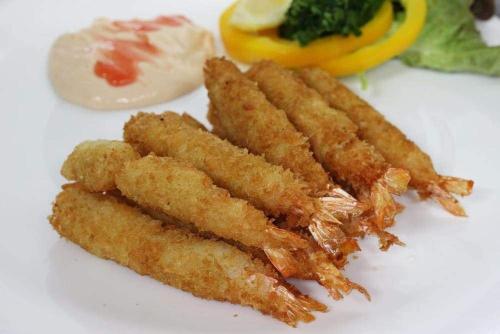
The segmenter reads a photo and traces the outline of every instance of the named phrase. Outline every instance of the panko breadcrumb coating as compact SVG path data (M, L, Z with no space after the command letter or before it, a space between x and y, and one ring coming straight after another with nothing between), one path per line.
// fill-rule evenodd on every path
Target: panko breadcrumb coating
M85 141L76 146L73 151L67 158L62 166L61 173L67 180L77 181L90 191L100 192L115 189L114 175L123 167L123 164L127 161L137 160L140 156L131 145L121 141L103 140L94 140L92 141Z
M183 113L181 116L182 120L186 123L195 128L200 129L206 131L208 131L206 127L200 122L190 115L186 113Z
M224 242L201 238L184 229L165 224L146 215L111 196L87 192L77 185L68 185L57 197L53 207L53 212L49 219L53 227L60 235L84 248L91 253L104 259L109 259L128 267L140 274L150 276L164 283L191 293L199 297L249 306L293 326L300 321L309 322L314 319L310 311L326 311L326 306L299 292L294 287L283 281L272 267Z
M359 97L329 73L319 68L306 68L298 70L298 74L305 83L319 92L332 107L342 111L358 126L358 135L371 144L383 155L386 160L394 166L408 170L411 176L410 185L418 191L423 198L430 196L438 201L446 210L455 215L464 216L465 212L459 203L450 193L455 193L459 195L470 195L474 181L439 175L434 169L431 158L414 143L406 137L404 133L388 121L368 103Z
M289 212L295 208L304 208L310 211L314 211L314 201L307 195L308 187L306 183L295 177L293 173L278 166L266 162L264 158L249 153L244 149L235 146L227 141L223 140L208 132L193 127L179 115L173 112L166 112L159 114L141 112L131 117L124 127L124 140L137 148L142 155L153 153L159 156L168 156L186 162L203 171L212 178L218 186L228 189L234 196L251 201L253 205L275 217L281 214Z
M230 197L228 191L215 186L210 178L202 172L192 167L169 158L160 158L152 156L141 158L138 154L135 160L122 164L120 170L104 170L105 164L98 169L99 175L104 174L112 176L114 171L114 186L110 184L107 190L119 188L127 198L146 207L159 210L182 221L193 224L201 231L209 231L224 238L236 240L246 245L264 249L276 247L293 248L307 247L307 241L294 233L278 228L271 223L264 214L243 200ZM76 178L81 179L80 175L84 175L92 180L96 179L93 166L99 161L103 153L113 151L117 143L113 141L86 142L85 150L77 150L79 159L88 163L77 170ZM114 160L125 161L129 153L114 151ZM115 167L114 163L109 166Z
M140 113L130 119L124 127L124 138L143 154L153 153L160 156L168 156L191 164L211 177L218 186L228 189L232 195L246 200L258 208L276 217L283 215L287 217L292 227L299 226L307 227L323 247L334 254L339 253L343 243L348 241L340 227L341 223L335 218L335 214L344 216L356 208L356 201L342 200L330 197L316 198L308 195L309 191L307 183L299 179L290 171L269 163L262 157L251 154L245 149L240 148L205 131L193 127L177 114L170 111L160 114ZM339 208L338 202L345 203Z
M323 192L328 189L332 182L322 166L313 158L307 138L294 128L283 111L273 106L253 82L245 77L233 63L221 58L212 58L206 62L204 71L205 75L205 82L212 107L209 119L214 127L214 133L222 136L238 146L248 148L252 153L265 156L268 161L274 164L283 166L303 178L309 185L313 192Z
M392 168L372 146L356 137L357 127L346 115L330 107L316 91L308 87L291 71L283 68L277 64L269 61L262 61L252 66L247 74L249 78L257 82L259 87L270 101L279 108L285 111L291 122L302 132L308 136L316 158L338 179L352 187L359 198L372 206L376 225L381 229L393 224L394 215L401 209L393 200L391 193L400 194L405 191L410 175L404 170Z
M350 293L354 289L365 295L369 301L370 299L368 292L361 286L352 282L343 275L337 266L337 261L330 256L326 251L321 248L311 239L306 235L302 236L309 240L309 245L306 249L296 250L276 249L264 251L261 249L247 246L233 240L223 239L226 242L274 267L278 266L278 270L284 277L288 277L309 280L315 280L325 288L333 299L337 300L342 299L344 294ZM187 229L191 232L206 238L217 239L221 238L209 232L200 232L194 225L186 224L160 212L145 208L140 208L154 218L179 227ZM339 263L338 266L342 266L346 263Z
M231 197L227 190L217 187L206 174L186 164L167 157L158 157L150 155L138 160L127 162L115 178L117 188L127 197L140 205L161 211L177 219L194 224L201 231L209 231L224 238L233 239L247 245L264 249L269 248L303 248L307 246L307 242L294 233L275 227L262 212L252 206L244 200Z

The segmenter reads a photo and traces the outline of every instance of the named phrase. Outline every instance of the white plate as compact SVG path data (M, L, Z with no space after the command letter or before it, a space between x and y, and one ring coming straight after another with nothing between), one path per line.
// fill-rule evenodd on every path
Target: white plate
M267 333L500 333L500 225L498 210L500 202L500 79L472 75L454 75L407 68L395 61L369 73L369 89L360 93L381 110L432 156L439 171L445 174L472 178L477 182L473 195L462 200L470 218L455 218L431 202L419 202L414 193L404 196L403 202L407 207L393 231L407 243L406 247L395 247L386 253L378 252L375 239L369 238L362 242L363 252L347 267L347 275L368 288L373 298L371 304L355 293L340 302L331 302L321 288L313 283L299 283L301 288L329 305L331 312L317 315L317 320L296 330L250 309L225 303L202 300L116 265L90 255L75 245L60 239L47 222L51 202L63 181L58 172L64 158L76 144L85 139L120 138L122 125L134 111L98 112L77 107L60 100L52 90L46 75L47 54L51 44L59 34L86 26L97 16L118 18L153 17L161 13L182 13L217 33L217 17L228 1L77 1L24 1L2 0L0 4L0 151L2 155L0 179L0 333ZM166 104L145 109L152 111L175 110L188 112L203 120L208 102L204 88ZM359 92L359 84L355 77L346 82Z

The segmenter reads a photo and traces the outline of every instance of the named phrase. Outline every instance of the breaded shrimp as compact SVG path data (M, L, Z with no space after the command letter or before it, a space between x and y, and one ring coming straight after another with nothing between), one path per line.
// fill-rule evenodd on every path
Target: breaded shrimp
M319 68L298 69L299 76L306 84L319 92L332 107L344 112L358 127L358 136L373 145L384 157L390 163L394 166L408 170L411 176L410 185L416 189L423 198L430 196L439 202L447 210L451 213L458 216L464 216L465 212L459 203L450 193L455 193L459 195L470 195L474 181L439 175L434 169L431 158L414 143L406 137L404 133L388 121L370 105L351 91L329 73Z
M183 120L181 116L172 112L166 112L161 115L140 113L130 119L124 127L124 136L125 140L135 146L143 154L153 153L160 156L169 156L179 160L188 162L209 175L218 186L228 189L232 195L246 200L258 208L275 217L286 215L293 226L306 226L324 248L333 253L338 253L342 243L347 241L344 234L338 225L342 224L334 217L336 205L330 206L331 197L321 198L315 198L308 195L309 191L307 183L299 179L290 171L269 163L262 157L251 154L247 151L217 137L210 133L191 126Z
M194 224L201 231L209 231L221 237L238 241L246 245L264 249L271 248L303 248L307 246L306 241L294 233L277 228L270 222L264 214L243 200L231 197L227 191L214 185L211 179L204 173L186 164L168 157L157 157L152 155L133 161L127 162L115 177L117 187L123 195L142 206L159 210L177 219Z
M301 177L306 181L313 192L320 193L325 191L331 186L331 181L327 173L323 168L313 157L306 137L294 128L283 111L273 106L253 82L245 77L233 63L221 58L213 58L207 61L204 69L205 83L212 106L209 119L214 127L214 133L221 135L236 145L248 148L251 153L265 156L268 161L274 164L283 166Z
M178 160L187 162L208 174L218 186L229 189L233 196L251 200L253 205L276 217L284 213L300 208L304 208L312 212L314 203L307 194L308 190L306 183L296 178L294 174L280 166L270 165L264 158L249 153L244 149L235 146L223 140L208 132L194 128L183 120L181 116L173 112L165 112L161 114L139 113L132 117L124 126L124 140L136 147L142 155L153 153L159 156L169 156Z
M405 170L392 168L372 146L356 137L357 126L344 114L330 107L315 90L308 87L292 72L270 61L264 61L252 66L247 74L249 78L257 82L260 88L271 102L284 111L292 123L309 138L316 158L338 179L350 185L356 193L359 199L371 204L373 208L375 221L378 227L382 229L393 224L394 215L401 209L394 201L390 193L399 194L405 191L409 180L409 174Z
M195 235L184 229L165 224L146 215L111 196L86 192L77 185L68 185L57 197L53 207L53 213L48 220L59 234L99 257L112 260L133 270L142 275L147 275L164 283L191 293L198 297L250 306L294 327L299 321L309 322L314 319L310 311L326 311L326 306L301 293L291 285L283 281L273 268L222 241L204 239Z
M105 190L118 189L128 198L144 206L158 209L176 218L193 224L203 231L207 230L225 238L237 240L248 245L262 248L275 247L295 248L306 247L307 242L300 237L290 232L275 227L262 212L256 209L243 200L231 197L226 190L215 186L210 178L202 172L188 165L170 158L161 158L153 156L142 158L137 154L136 158L123 163L119 169L114 169L115 165L110 164L111 170L106 170L104 164L98 169L93 168L106 152L115 152L117 161L125 161L128 156L128 152L120 152L114 151L117 142L104 140L95 145L88 141L85 150L77 150L79 157L87 162L87 168L82 165L75 175L75 179L82 179L79 175L84 175L90 180L97 180L97 176L92 172L109 176L114 174L114 185L108 184ZM96 186L96 182L87 182L87 186L98 191L104 191Z
M307 242L299 236L294 233L283 230L276 227L270 222L268 222L264 214L243 201L230 198L226 190L215 187L207 176L198 170L194 170L195 174L198 173L198 178L193 178L191 182L198 180L198 184L194 182L192 191L199 195L202 194L209 196L215 194L226 199L221 208L224 208L224 204L229 207L233 206L233 210L238 211L238 205L242 207L240 211L241 217L233 217L239 212L233 212L233 216L224 213L220 213L225 219L220 220L213 218L217 215L211 210L203 210L207 213L213 212L211 220L196 218L196 212L192 213L192 210L202 210L203 203L197 203L197 206L190 208L192 214L191 218L182 222L190 224L195 224L197 228L203 231L209 231L228 240L233 237L237 240L245 244L250 242L249 246L265 248L265 251L272 248L264 244L258 245L253 244L259 240L270 242L275 244L293 248L296 247L306 247ZM166 208L161 206L156 202L151 203L147 193L141 193L142 206L164 211L168 214L170 207ZM88 146L86 150L80 153L82 158L89 162L86 166L92 166L92 158L97 158L100 156L92 151L92 146ZM286 269L287 259L273 259L278 268L283 268L289 271L293 269ZM84 175L96 178L92 175L92 169L88 170L83 167L77 171ZM167 194L161 199L161 191L157 201L166 200L168 204L175 195ZM106 141L102 141L97 148L100 153L106 152ZM182 198L177 198L174 202L178 206L182 207L187 200ZM184 180L178 174L175 180L182 185L183 181L189 182L191 180ZM233 231L234 228L251 233L247 237L241 232ZM115 142L109 141L109 151L114 148ZM115 175L115 190L107 192L117 192L122 195L116 188L116 181L117 175ZM133 203L134 197L129 195L128 200ZM159 176L164 178L169 176L169 174L161 175L161 171ZM183 217L174 216L181 221ZM193 171L191 167L187 167L188 171ZM256 224L250 219L257 219ZM239 227L242 223L246 229ZM161 180L164 182L171 182L168 180ZM170 189L164 187L163 191ZM182 174L182 169L177 173ZM190 174L184 170L185 174ZM77 174L77 179L81 177ZM170 185L172 188L176 185ZM145 188L138 187L143 190ZM253 239L254 243L250 243ZM245 216L247 213L249 217Z
M309 246L305 249L292 251L284 249L269 250L265 252L258 248L247 246L233 240L222 239L226 242L249 254L265 263L269 263L276 267L276 262L278 265L285 264L277 270L286 277L296 278L308 280L314 280L326 288L331 296L336 300L343 298L343 294L348 294L354 289L359 291L370 301L370 297L366 289L344 277L337 267L346 263L338 263L337 259L333 259L312 240L309 240ZM187 229L192 233L199 235L205 238L214 239L219 238L211 233L198 231L194 225L186 224L160 212L154 210L141 208L149 215L154 218L179 227ZM306 234L302 237L308 238Z
M126 161L131 161L140 158L140 156L131 145L120 141L102 140L96 140L94 141L85 141L75 147L62 166L61 173L67 180L77 181L84 186L87 190L99 192L111 190L115 188L114 176L123 166Z
M345 232L346 224L349 224L351 220L363 213L367 209L362 203L358 202L348 193L337 185L332 182L327 192L323 194L322 201L330 201L331 210L335 213L336 217L340 219L342 223L339 227ZM214 107L213 104L210 104L207 116L213 127L212 132L221 138L228 138L222 125L221 125ZM346 253L347 254L359 249L359 247L354 239L350 239L346 241L352 245L351 251ZM314 233L318 238L323 234L327 235L328 231L315 230ZM365 234L355 234L344 233L349 237L358 237ZM319 196L323 192L319 191L315 193ZM336 231L330 231L334 233Z

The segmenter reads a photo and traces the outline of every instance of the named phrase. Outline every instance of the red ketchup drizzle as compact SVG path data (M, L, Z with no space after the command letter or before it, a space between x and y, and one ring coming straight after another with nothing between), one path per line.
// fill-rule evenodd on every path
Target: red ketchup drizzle
M114 21L112 25L120 31L130 31L134 33L136 38L132 40L108 39L102 40L103 46L100 50L102 60L97 61L94 67L94 72L97 76L106 80L110 85L115 87L127 85L135 82L139 74L138 62L146 61L151 57L160 53L160 50L151 43L145 33L158 30L163 26L179 26L190 21L183 16L161 16L153 20L144 20Z

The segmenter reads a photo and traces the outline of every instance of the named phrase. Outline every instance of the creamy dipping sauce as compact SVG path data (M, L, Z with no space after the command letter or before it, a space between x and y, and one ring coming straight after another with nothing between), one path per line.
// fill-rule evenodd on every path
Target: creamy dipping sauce
M210 32L193 24L184 16L161 16L153 20L112 21L105 19L98 19L88 28L76 33L66 34L58 38L52 47L49 57L49 75L56 92L63 98L73 103L94 109L119 109L141 107L164 102L189 92L198 87L203 81L203 67L205 60L214 55L214 41Z

